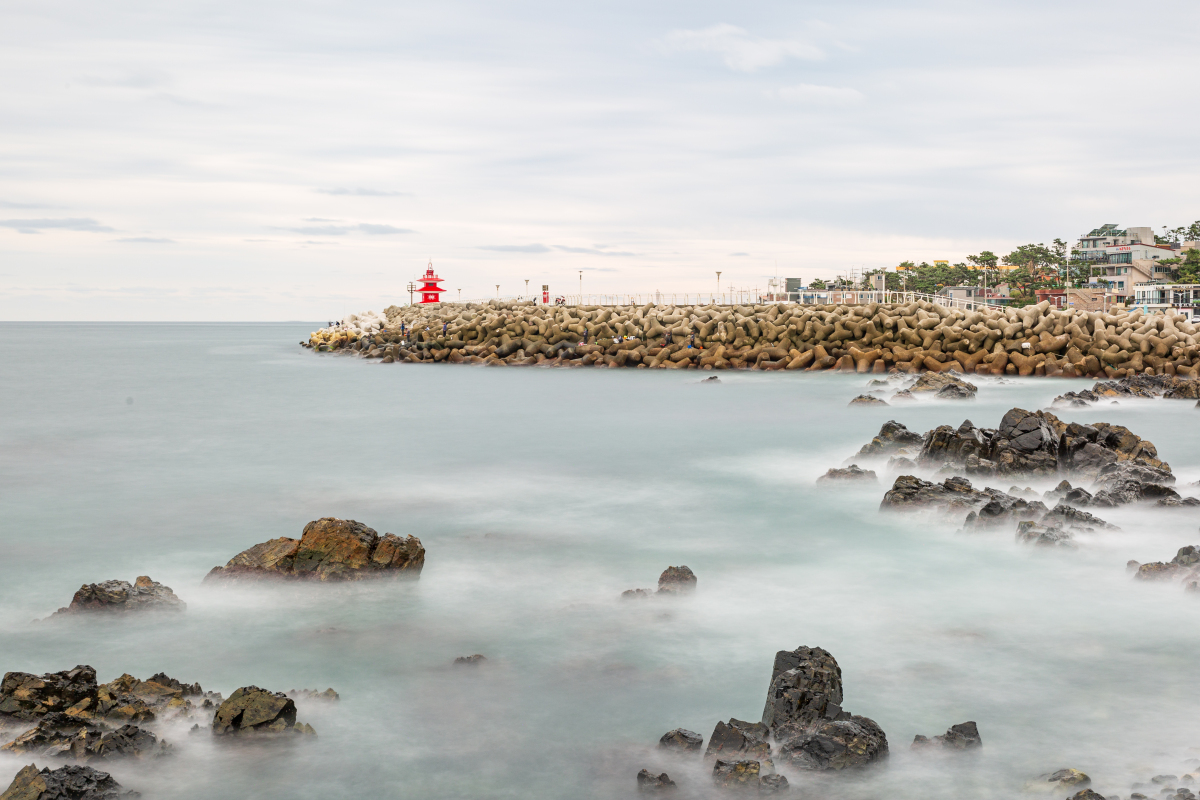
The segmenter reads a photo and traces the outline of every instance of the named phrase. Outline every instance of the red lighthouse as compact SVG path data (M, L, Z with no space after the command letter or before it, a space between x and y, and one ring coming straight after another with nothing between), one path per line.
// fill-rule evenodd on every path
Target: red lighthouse
M442 279L435 274L432 266L432 262L429 262L425 275L418 279L422 285L416 290L422 297L420 304L440 302L440 294L447 290L440 287L438 284Z

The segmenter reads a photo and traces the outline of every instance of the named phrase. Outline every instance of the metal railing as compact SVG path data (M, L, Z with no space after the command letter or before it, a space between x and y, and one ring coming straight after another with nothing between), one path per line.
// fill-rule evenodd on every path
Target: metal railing
M864 305L872 303L901 304L924 301L945 307L966 310L1003 306L1001 298L956 298L951 296L912 292L827 289L781 293L773 293L754 290L740 290L718 293L671 292L552 295L549 305L556 305L560 299L566 306L641 306L647 304L675 306L714 305L750 305L780 303L790 303L810 305ZM501 302L533 302L542 306L541 295L534 297L512 296L475 299L466 302L478 303Z

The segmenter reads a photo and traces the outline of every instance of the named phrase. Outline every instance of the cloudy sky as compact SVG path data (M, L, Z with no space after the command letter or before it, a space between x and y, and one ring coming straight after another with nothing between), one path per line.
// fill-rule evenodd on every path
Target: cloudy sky
M0 319L320 320L405 299L404 285L431 259L456 298L512 295L547 282L553 292L586 292L713 291L718 269L724 286L763 286L768 276L829 277L848 269L948 257L1077 235L1099 224L1173 226L1200 218L1200 116L1194 92L1200 69L1200 3L1186 2L796 2L415 2L5 0L0 18Z

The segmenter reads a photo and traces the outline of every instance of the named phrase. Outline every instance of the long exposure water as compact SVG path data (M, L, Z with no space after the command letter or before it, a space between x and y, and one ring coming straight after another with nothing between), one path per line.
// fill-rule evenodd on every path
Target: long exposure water
M978 400L848 409L870 376L723 372L717 385L690 371L505 369L381 364L300 349L311 324L185 325L5 324L0 443L0 670L42 673L90 663L102 680L160 672L228 694L238 687L337 689L340 703L298 702L299 713L320 735L292 743L220 746L182 721L158 729L176 748L170 758L106 766L122 784L152 798L620 798L634 794L637 770L668 771L686 798L711 796L710 765L655 749L663 732L681 726L708 736L717 720L760 717L775 651L809 644L831 650L843 668L846 709L875 719L888 734L892 756L880 767L818 783L783 768L799 797L864 798L1010 797L1034 776L1069 766L1086 771L1105 794L1129 797L1130 783L1160 772L1182 774L1197 755L1197 600L1178 585L1132 582L1124 562L1166 560L1182 545L1200 543L1196 509L1099 509L1119 530L1085 536L1077 550L1035 550L1016 543L1010 531L960 535L953 524L877 511L892 475L871 486L817 486L816 477L852 456L890 418L919 431L965 419L993 428L1009 407L1042 408L1072 384L1045 379L981 381ZM420 536L428 555L420 581L342 585L204 586L206 571L255 543L299 532L322 515L356 519L380 531ZM1151 440L1185 484L1200 477L1196 410L1190 402L1142 401L1060 412L1065 420L1116 422ZM80 584L140 575L165 582L189 605L183 615L33 622L67 603ZM909 742L970 718L985 740L981 752L940 756L910 752ZM622 601L621 590L653 586L665 566L690 565L700 581L693 597ZM0 755L0 790L29 758ZM452 668L453 658L476 652L489 659L481 669Z

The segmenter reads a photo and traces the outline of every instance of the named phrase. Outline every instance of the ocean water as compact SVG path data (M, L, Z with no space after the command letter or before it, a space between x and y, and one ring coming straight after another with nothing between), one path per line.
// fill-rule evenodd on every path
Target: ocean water
M2 325L7 350L0 369L0 669L41 673L90 663L104 682L127 672L142 678L159 671L228 695L237 687L337 689L340 703L298 702L299 716L319 731L315 741L230 746L171 722L158 729L176 748L171 758L107 766L119 782L152 798L623 798L634 794L637 770L668 771L683 798L712 796L709 765L656 750L658 737L678 726L709 736L717 720L760 717L775 651L807 644L831 650L843 668L846 709L875 719L888 734L892 756L877 769L822 778L790 772L795 797L916 798L1013 797L1034 777L1069 765L1089 773L1102 793L1128 797L1133 781L1195 768L1200 738L1196 682L1200 601L1174 584L1132 582L1124 562L1168 559L1183 545L1200 543L1197 510L1117 509L1099 513L1122 529L1086 536L1077 551L1032 550L1005 532L963 535L946 521L877 511L892 475L866 487L817 486L816 477L847 460L891 418L919 431L968 419L990 428L1009 407L1044 408L1062 390L1090 385L1049 380L981 380L978 400L848 409L867 376L722 372L719 384L701 384L698 372L386 365L298 348L313 324ZM380 531L420 536L428 557L420 581L329 586L205 586L206 571L254 543L299 532L321 515L356 519ZM1185 485L1200 476L1198 410L1189 402L1144 401L1061 412L1063 419L1116 422L1153 441ZM40 622L85 583L140 575L167 583L189 606L182 616ZM920 755L907 749L915 734L935 735L968 718L978 723L985 745L977 754ZM653 586L664 567L681 563L696 571L699 590L691 597L622 601L621 590ZM0 789L29 758L0 755ZM456 655L485 654L479 669L451 668Z

